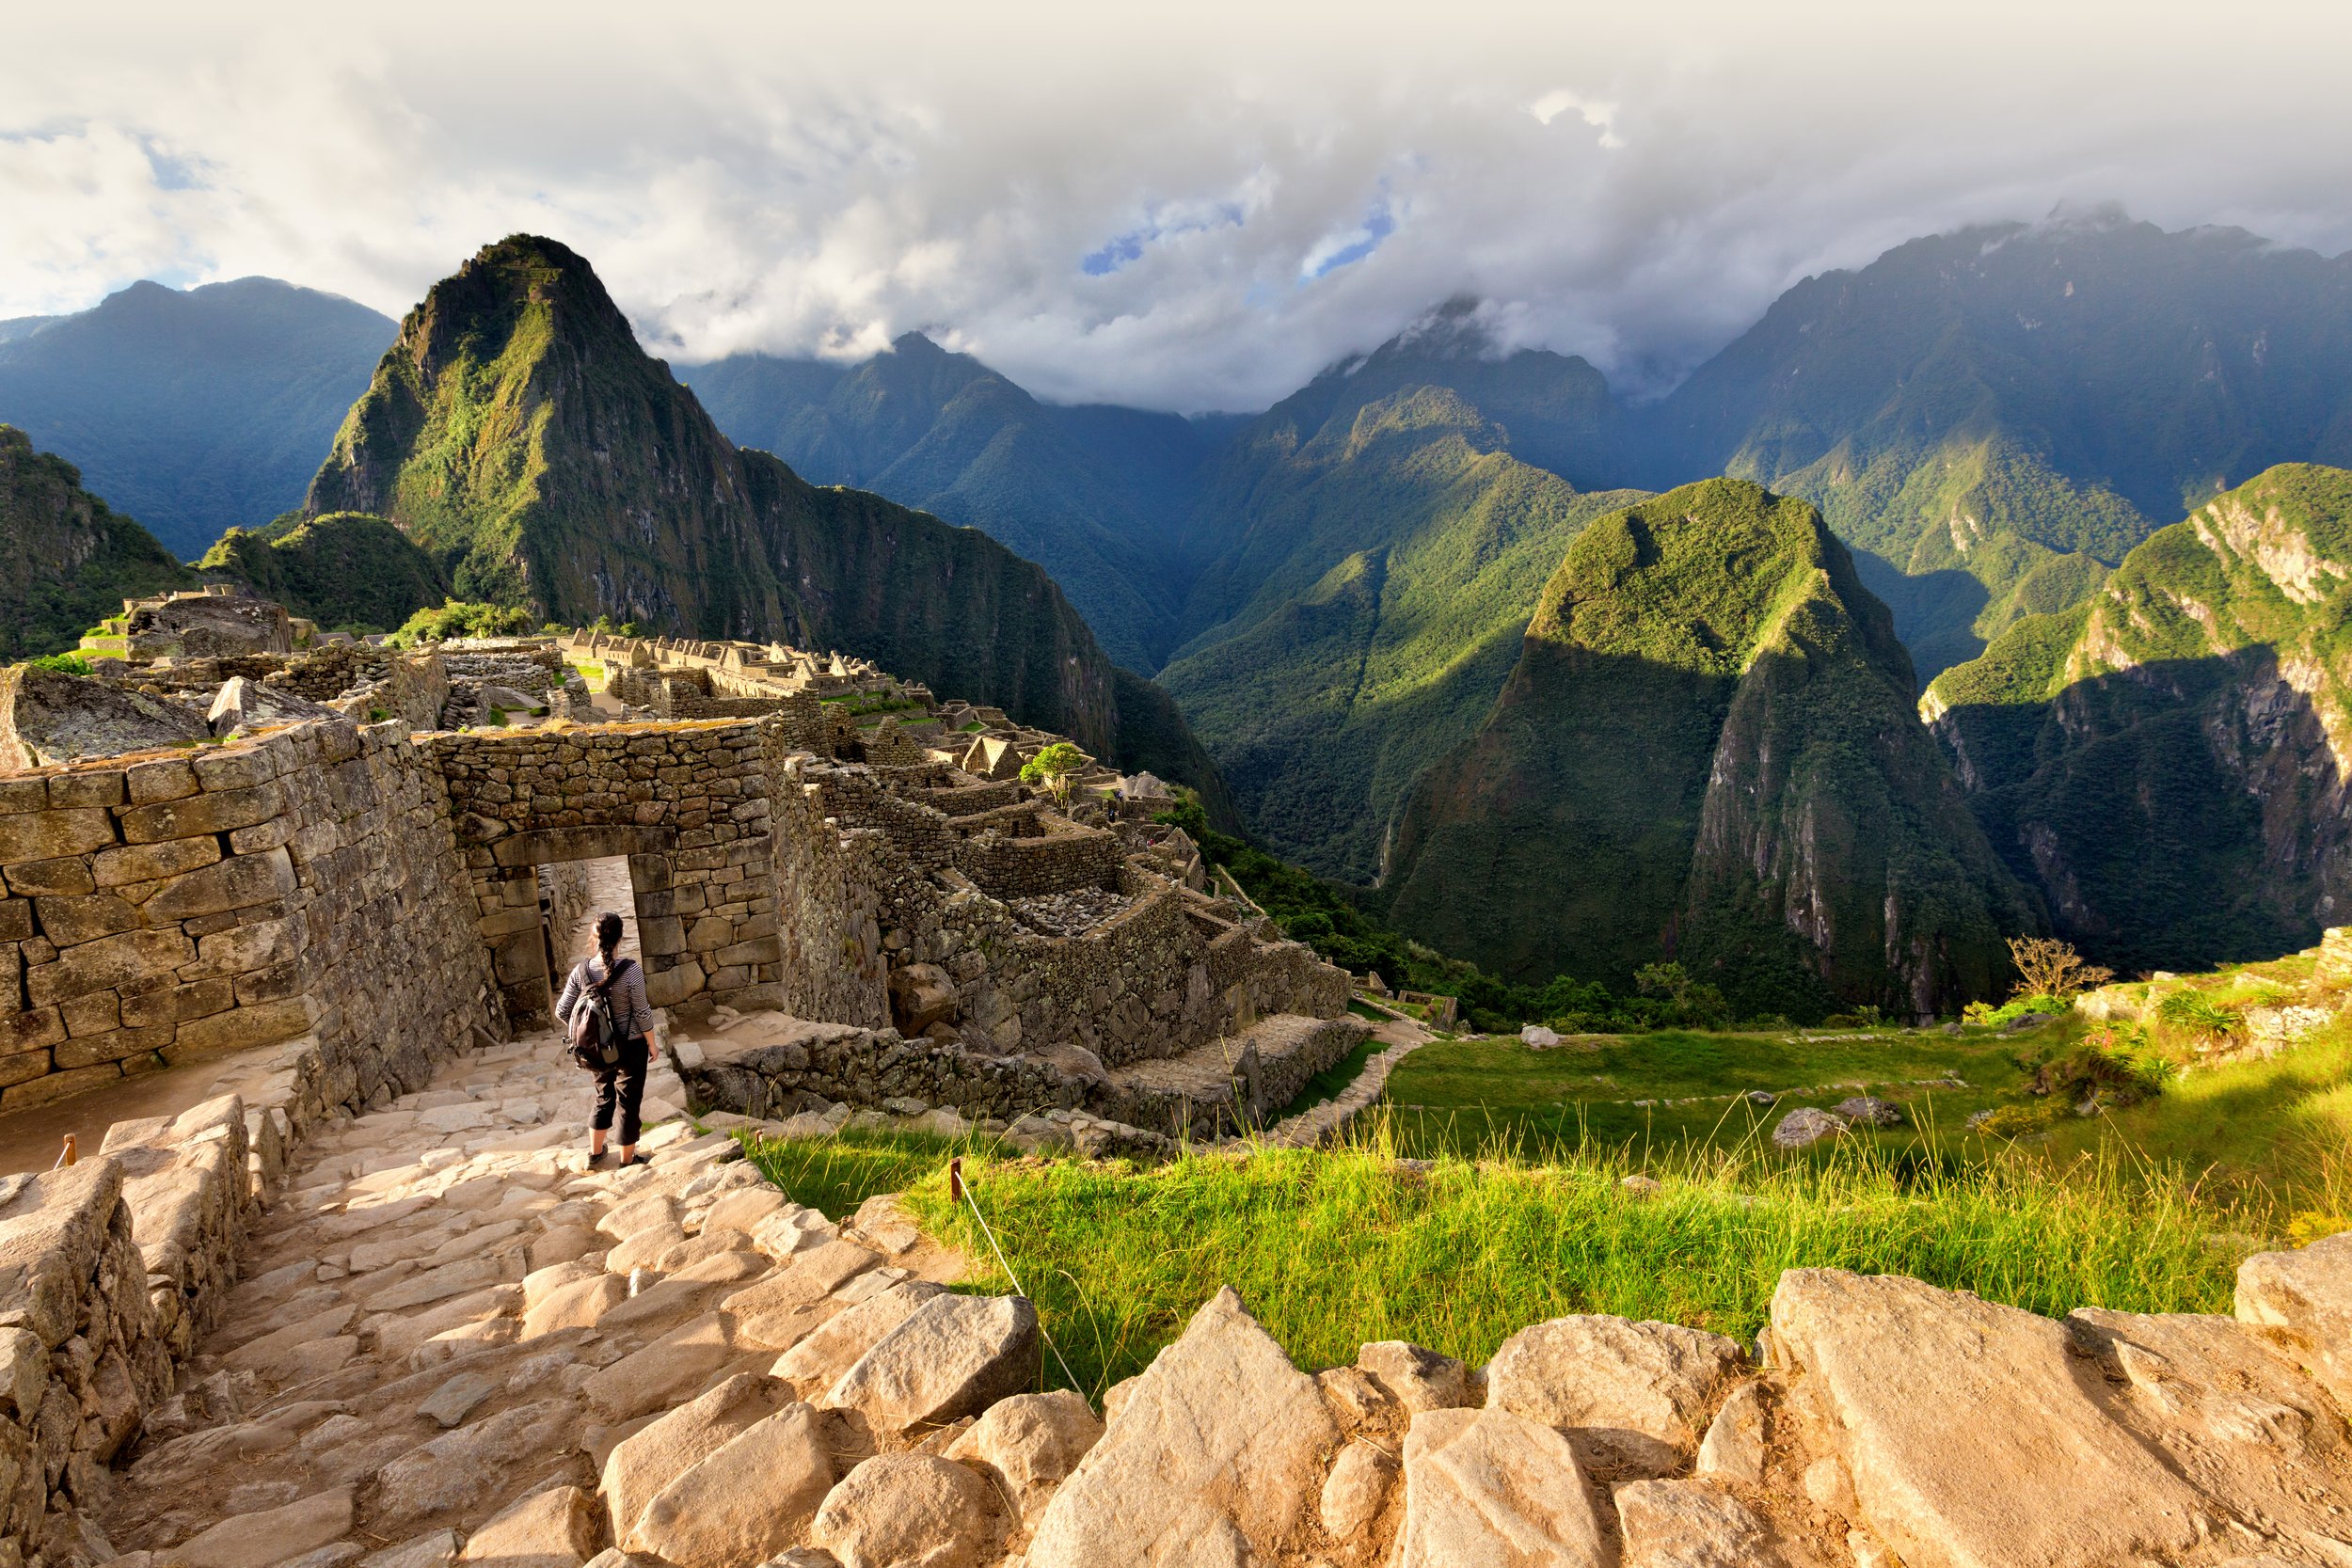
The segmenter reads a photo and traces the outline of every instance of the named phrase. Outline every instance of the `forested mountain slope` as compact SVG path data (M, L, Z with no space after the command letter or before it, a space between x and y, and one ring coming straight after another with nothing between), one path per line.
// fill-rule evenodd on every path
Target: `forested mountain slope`
M771 454L736 449L660 362L646 356L586 261L556 242L518 235L486 247L411 310L310 486L308 513L369 512L388 517L429 554L461 596L525 606L543 618L578 625L606 615L692 636L769 639L856 652L947 694L998 705L1028 721L1071 735L1098 754L1200 784L1220 811L1226 802L1213 768L1162 691L1115 667L1046 573L989 538L862 492L810 485Z
M2037 911L1986 845L1941 756L1911 709L1912 670L1889 621L1812 506L1745 482L1719 480L1679 489L1597 518L1573 542L1546 587L1503 693L1474 736L1435 765L1412 795L1394 846L1391 916L1404 930L1519 979L1565 972L1623 987L1641 965L1673 958L1723 990L1738 1010L1816 1017L1834 1001L1927 1014L1990 991L2006 968L2002 936L2035 926Z
M2352 472L2311 465L2282 465L2216 499L2135 548L2098 593L2067 612L2018 621L1978 659L1944 673L1921 704L1950 753L1991 840L2019 875L2041 887L2058 927L2117 969L2185 969L2296 949L2352 909Z

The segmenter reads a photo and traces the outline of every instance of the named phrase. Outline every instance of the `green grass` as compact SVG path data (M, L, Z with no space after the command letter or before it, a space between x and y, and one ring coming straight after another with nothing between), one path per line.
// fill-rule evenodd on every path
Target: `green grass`
M1586 1148L1556 1166L1448 1157L1425 1172L1396 1164L1391 1140L1376 1132L1352 1149L1189 1157L1157 1168L967 1160L966 1173L1010 1264L1089 1396L1140 1370L1219 1285L1232 1284L1295 1360L1309 1369L1352 1361L1361 1341L1400 1337L1480 1363L1519 1327L1575 1311L1687 1323L1746 1339L1765 1322L1771 1293L1783 1269L1816 1265L1903 1274L2054 1315L2086 1304L2143 1311L2226 1311L2238 1251L2210 1243L2211 1217L2182 1192L2090 1161L2058 1178L2020 1161L1949 1175L1934 1164L1897 1161L1860 1145L1823 1166L1740 1155L1692 1159L1664 1169L1661 1192L1645 1200L1619 1185L1629 1165L1616 1151ZM961 1246L976 1266L969 1289L1009 1288L984 1236L946 1193L945 1145L934 1145L926 1171L917 1149L840 1155L787 1191L857 1193L852 1174L898 1186L925 1227Z
M1292 1101L1279 1112L1276 1119L1295 1116L1330 1101L1347 1089L1360 1076L1371 1057L1386 1048L1386 1043L1369 1035L1346 1054L1310 1079Z
M1531 1050L1514 1038L1442 1041L1426 1046L1399 1064L1387 1082L1386 1100L1397 1109L1399 1137L1409 1151L1470 1153L1500 1145L1534 1160L1591 1143L1663 1152L1690 1143L1724 1149L1753 1144L1797 1105L1827 1107L1864 1092L1901 1103L1909 1119L1903 1128L1858 1133L1859 1140L1906 1149L1938 1134L1950 1142L1972 1113L2014 1100L2026 1076L2017 1058L2035 1037L2005 1038L1972 1028L1962 1036L1856 1030L1823 1033L1720 1034L1677 1031L1611 1037L1598 1050ZM1776 1094L1777 1103L1761 1108L1742 1098L1756 1088ZM1958 1075L1966 1088L1926 1087L1918 1081Z

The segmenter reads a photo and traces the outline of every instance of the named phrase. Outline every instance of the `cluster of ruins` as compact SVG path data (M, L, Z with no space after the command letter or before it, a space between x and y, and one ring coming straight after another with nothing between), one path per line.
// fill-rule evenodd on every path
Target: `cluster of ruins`
M129 605L89 678L15 668L0 686L0 925L14 966L0 1058L0 1111L220 1051L315 1041L328 1103L363 1104L415 1079L384 1006L449 1038L543 1023L586 862L625 857L648 990L695 1089L710 1104L763 1117L888 1104L1006 1122L1047 1110L1080 1111L1166 1136L1212 1135L1263 1119L1362 1037L1346 1010L1349 979L1241 903L1212 895L1197 846L1157 816L1177 801L1150 775L1125 777L1089 758L1051 793L1021 781L1024 764L1062 738L893 678L865 661L768 646L571 635L390 647L315 633L263 600L208 592Z

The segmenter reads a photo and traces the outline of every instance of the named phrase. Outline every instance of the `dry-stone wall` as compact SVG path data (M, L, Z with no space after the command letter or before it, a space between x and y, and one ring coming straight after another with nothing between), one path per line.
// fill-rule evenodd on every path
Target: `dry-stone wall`
M648 996L654 1006L768 1006L777 1000L782 974L768 791L759 732L752 722L723 722L611 726L576 730L442 734L424 741L444 777L477 903L480 934L491 946L501 993L517 1016L546 1011L548 980L534 867L545 862L628 856Z
M358 727L342 720L295 727L233 746L55 768L0 780L0 928L8 967L0 992L0 1109L39 1102L158 1065L314 1036L323 1102L356 1104L427 1075L426 1043L499 1022L479 944L467 932L461 881L441 781L397 723Z

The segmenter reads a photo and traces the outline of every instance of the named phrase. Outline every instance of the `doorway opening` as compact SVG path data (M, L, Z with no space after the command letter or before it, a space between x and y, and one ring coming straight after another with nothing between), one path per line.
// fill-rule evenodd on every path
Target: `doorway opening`
M634 895L627 856L544 863L534 868L540 913L539 929L546 961L547 995L542 1006L551 1022L554 1003L572 969L595 952L595 924L604 911L619 912L623 922L622 951L642 962Z

